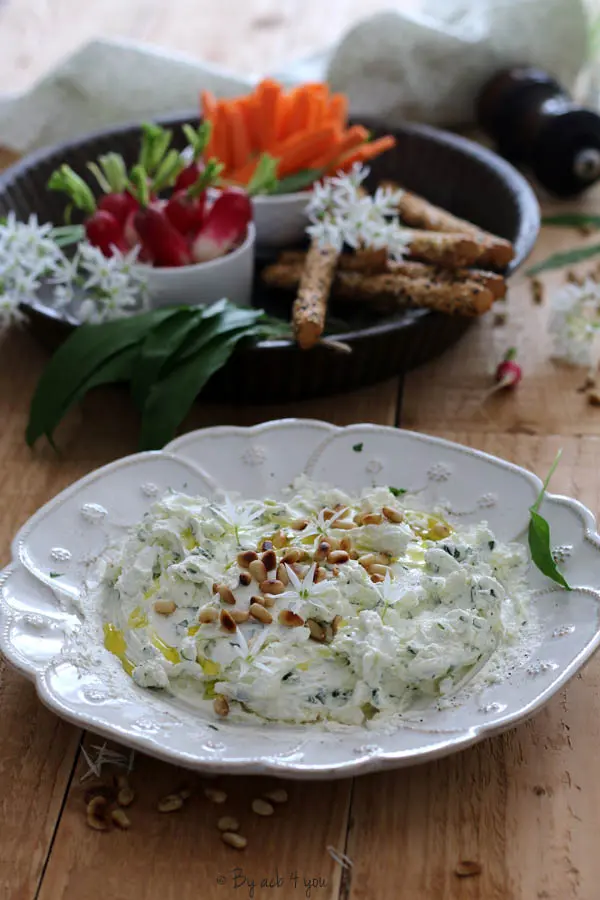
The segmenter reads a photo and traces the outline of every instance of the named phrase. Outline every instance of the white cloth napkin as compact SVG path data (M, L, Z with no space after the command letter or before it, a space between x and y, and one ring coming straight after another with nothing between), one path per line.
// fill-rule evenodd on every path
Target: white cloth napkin
M502 66L525 63L534 64L550 71L570 89L586 56L586 18L582 0L423 0L418 13L388 12L377 14L358 24L332 49L295 62L274 75L287 83L328 78L335 89L349 93L352 114L381 118L390 126L404 118L451 125L471 121L474 97L486 78ZM254 81L160 48L122 40L96 40L83 47L22 95L0 99L0 142L21 153L113 125L197 108L199 89L209 88L219 96L231 96L246 90Z

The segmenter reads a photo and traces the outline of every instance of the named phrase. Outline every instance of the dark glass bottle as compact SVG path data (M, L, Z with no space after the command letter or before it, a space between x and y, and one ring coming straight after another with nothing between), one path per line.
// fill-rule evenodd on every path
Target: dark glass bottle
M530 167L540 183L549 191L559 196L575 195L587 189L600 178L600 116L593 111L577 105L561 85L546 72L530 67L518 67L500 71L485 84L477 100L476 111L478 124L496 141L499 152L512 162Z

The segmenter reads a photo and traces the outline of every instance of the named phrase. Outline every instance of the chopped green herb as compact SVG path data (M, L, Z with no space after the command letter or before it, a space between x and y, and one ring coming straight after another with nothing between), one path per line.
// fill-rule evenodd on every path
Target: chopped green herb
M65 573L55 572L57 571L53 571L49 572L49 577L53 579L61 577Z
M407 489L394 487L389 485L388 489L390 492L394 497L398 497L403 495L407 493Z
M359 453L363 451L364 445L362 442L356 444L352 446L353 451Z

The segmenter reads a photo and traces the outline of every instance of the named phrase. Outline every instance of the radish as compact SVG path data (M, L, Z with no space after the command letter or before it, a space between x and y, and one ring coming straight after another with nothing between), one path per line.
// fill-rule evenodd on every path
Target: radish
M135 213L133 225L141 240L143 250L147 251L157 266L174 267L188 265L192 262L188 245L185 239L171 224L162 210L152 207L142 207Z
M494 391L506 388L513 388L517 386L522 378L522 370L519 364L515 361L517 354L516 348L513 347L508 350L496 370L495 377L497 383L494 389Z
M100 198L98 205L98 209L106 211L110 213L124 226L132 213L136 211L139 205L133 196L126 191L116 193L109 193Z
M126 252L128 248L124 240L122 226L115 216L108 211L99 209L85 220L85 229L87 238L92 245L99 248L106 257L113 256L113 247L117 247L121 251Z
M180 172L175 182L174 187L175 192L184 191L193 186L201 175L204 167L201 163L193 162Z
M222 256L230 250L244 237L248 225L252 218L252 209L250 199L244 191L238 189L230 188L225 191L218 197L206 216L203 226L195 237L192 246L192 257L197 262L205 262Z
M184 155L191 150L191 161L178 175L174 185L174 191L185 190L195 185L199 178L203 174L204 166L199 160L205 150L210 138L212 130L212 125L208 120L201 124L197 130L188 124L183 126L184 133L189 143L188 150L184 151Z
M186 235L190 232L199 230L202 226L206 208L207 198L207 189L215 184L224 166L214 160L210 160L200 175L188 189L175 191L167 203L165 210L166 216L176 229Z

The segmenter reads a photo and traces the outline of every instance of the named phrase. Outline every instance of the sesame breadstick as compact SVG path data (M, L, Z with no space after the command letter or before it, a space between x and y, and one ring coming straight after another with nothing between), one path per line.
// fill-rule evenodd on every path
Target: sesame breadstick
M340 251L330 246L322 246L314 239L305 257L299 284L298 293L293 305L292 320L296 341L302 349L310 349L318 342L324 330L328 298Z
M494 301L494 295L485 285L473 280L452 280L444 278L417 277L395 273L382 274L370 276L359 272L339 270L335 276L332 287L332 297L337 300L355 303L366 303L372 312L386 313L409 304L425 307L448 313L469 316L479 315L487 311ZM296 290L303 270L301 262L272 264L262 271L262 279L267 286L290 291Z
M452 232L465 234L474 238L480 245L483 251L478 261L483 266L494 268L504 268L513 259L514 251L511 243L482 229L470 222L455 216L412 192L402 190L397 207L403 222L412 227L437 232ZM385 182L382 186L397 190L399 186L392 182Z
M500 274L480 269L450 269L416 261L406 260L394 261L388 260L386 251L378 251L366 251L340 254L337 267L341 271L357 271L366 274L381 274L387 272L395 273L414 278L424 278L449 281L473 281L481 284L492 292L495 300L503 299L506 295L507 287L505 279ZM291 251L282 251L278 259L277 266L296 266L303 263L306 255L303 251ZM284 279L283 289L297 289L297 283L290 283L290 279L283 269L280 273L276 267L274 276ZM380 252L385 254L384 262L380 264ZM267 284L270 277L269 271L265 270Z

